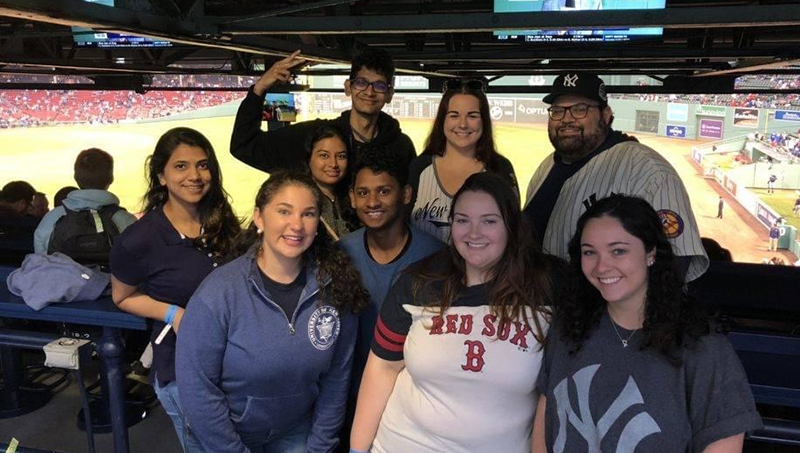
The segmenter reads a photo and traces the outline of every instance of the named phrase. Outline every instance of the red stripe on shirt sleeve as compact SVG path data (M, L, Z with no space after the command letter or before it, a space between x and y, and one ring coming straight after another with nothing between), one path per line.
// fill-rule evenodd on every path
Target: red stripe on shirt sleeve
M403 351L404 344L406 336L399 335L391 331L382 321L380 316L377 321L374 337L377 344L382 348L389 352L397 353Z
M385 324L379 315L376 325L376 330L381 332L387 339L393 342L402 344L405 342L406 336L395 333L388 328Z

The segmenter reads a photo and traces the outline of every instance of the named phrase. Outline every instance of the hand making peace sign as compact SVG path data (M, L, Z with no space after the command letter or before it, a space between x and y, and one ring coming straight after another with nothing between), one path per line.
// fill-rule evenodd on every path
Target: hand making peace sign
M274 63L261 77L254 86L254 93L261 96L275 84L279 82L284 83L288 82L291 77L291 69L301 64L306 62L306 59L299 56L301 51L297 50L289 56Z

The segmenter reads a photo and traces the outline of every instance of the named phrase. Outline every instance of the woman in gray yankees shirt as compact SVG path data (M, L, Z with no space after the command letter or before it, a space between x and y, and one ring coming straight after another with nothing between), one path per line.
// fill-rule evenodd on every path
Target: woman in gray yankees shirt
M486 171L496 172L513 189L519 199L519 191L512 163L495 150L489 104L485 92L485 83L481 80L463 80L458 79L448 81L431 130L422 153L411 164L409 170L409 185L413 188L411 222L418 228L448 243L450 236L449 216L452 198L469 176Z
M675 257L658 216L646 201L637 197L613 195L596 203L580 217L575 235L569 245L573 282L557 310L546 344L545 357L536 387L541 394L534 424L533 453L548 452L742 452L744 432L762 427L741 363L726 337L713 331L695 300L685 292L682 277L675 269Z

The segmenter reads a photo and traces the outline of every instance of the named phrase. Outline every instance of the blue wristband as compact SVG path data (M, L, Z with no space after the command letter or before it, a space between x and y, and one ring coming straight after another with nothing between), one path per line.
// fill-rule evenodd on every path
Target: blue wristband
M168 310L165 316L164 321L165 324L172 325L174 321L174 319L178 309L178 305L171 305Z
M351 448L349 449L349 453L370 453L367 451L362 451Z

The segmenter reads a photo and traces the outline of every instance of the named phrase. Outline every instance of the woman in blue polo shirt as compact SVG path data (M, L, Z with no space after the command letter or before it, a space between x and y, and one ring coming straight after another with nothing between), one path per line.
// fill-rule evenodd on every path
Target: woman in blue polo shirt
M253 222L247 233L252 246L246 254L212 273L200 286L192 297L179 334L176 367L181 403L194 436L198 438L207 452L266 453L332 453L338 442L338 433L344 419L358 319L352 314L369 304L358 274L343 251L335 247L320 220L322 193L307 173L274 173L258 192Z
M241 229L239 220L234 214L222 185L222 176L212 145L200 132L187 128L174 128L162 135L147 163L148 189L144 197L144 216L128 228L115 240L110 257L113 301L124 311L155 320L151 337L154 355L152 369L155 391L174 425L185 451L201 451L186 442L184 420L178 401L174 367L176 337L187 302L199 284L215 267L225 262Z

